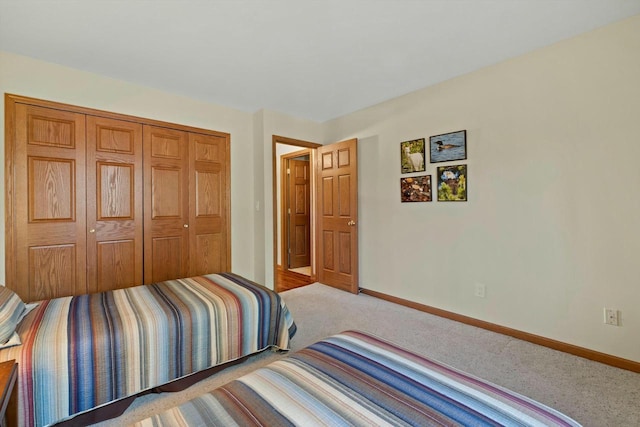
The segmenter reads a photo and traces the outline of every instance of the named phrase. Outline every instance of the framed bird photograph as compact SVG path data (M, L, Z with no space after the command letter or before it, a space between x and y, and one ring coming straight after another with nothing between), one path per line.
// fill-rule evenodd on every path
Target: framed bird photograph
M453 165L451 166L443 166L437 168L437 201L467 201L467 165Z
M467 158L466 147L466 130L453 132L429 137L430 143L430 162L434 163L459 160L464 160Z

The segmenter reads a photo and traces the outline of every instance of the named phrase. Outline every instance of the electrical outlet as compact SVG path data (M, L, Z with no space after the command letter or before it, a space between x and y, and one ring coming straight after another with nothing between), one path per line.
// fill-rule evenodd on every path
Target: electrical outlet
M619 326L619 314L618 310L604 307L604 323L609 325L618 326Z
M486 292L486 287L484 284L476 283L475 286L475 290L474 294L476 297L485 298Z

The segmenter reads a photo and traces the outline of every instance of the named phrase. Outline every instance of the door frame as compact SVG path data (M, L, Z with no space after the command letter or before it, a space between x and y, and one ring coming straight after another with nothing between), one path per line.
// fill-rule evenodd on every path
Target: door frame
M278 263L278 246L277 242L278 236L278 224L277 209L280 202L277 197L277 175L281 171L276 169L277 161L277 144L281 144L300 147L303 149L309 149L310 153L311 193L311 214L312 233L310 241L311 249L311 280L315 282L315 197L316 197L314 189L316 179L314 164L316 157L316 149L322 146L322 144L275 135L272 135L272 171L273 225L273 278L274 288L277 293L278 289L277 274L278 268L282 268Z

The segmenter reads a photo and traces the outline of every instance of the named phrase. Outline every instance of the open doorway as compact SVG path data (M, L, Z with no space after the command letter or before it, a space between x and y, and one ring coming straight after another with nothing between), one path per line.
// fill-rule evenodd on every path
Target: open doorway
M316 157L315 150L320 144L273 135L273 157L274 237L274 288L278 292L306 285L315 282L315 247L314 210L315 178L314 165Z
M280 155L281 175L281 222L280 227L282 232L281 247L281 263L284 269L311 277L311 208L310 197L311 177L310 148L288 154Z
M273 135L272 141L273 173L274 289L279 292L318 281L326 285L354 293L359 293L358 275L359 268L358 255L358 219L357 138L325 145L317 144ZM295 225L292 220L286 222L284 216L289 214L289 208L282 209L284 195L288 190L281 191L282 162L288 149L292 160L309 153L309 162L310 192L308 197L310 206L309 236L310 270L308 276L294 271L290 268L288 246L286 254L283 249L288 237L283 237L283 229ZM295 235L298 230L288 232Z

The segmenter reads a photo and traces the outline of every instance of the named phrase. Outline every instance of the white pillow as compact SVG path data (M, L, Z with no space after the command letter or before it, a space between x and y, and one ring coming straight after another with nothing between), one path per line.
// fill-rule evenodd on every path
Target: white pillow
M18 333L14 331L10 338L4 344L0 344L0 349L8 348L14 346L22 344L20 337ZM22 314L18 320L17 324L19 324L22 319L31 311L38 306L38 303L31 303L25 305L25 309Z
M25 304L20 298L20 297L7 287L2 286L0 289L0 345L6 343L11 338L14 333L18 323L21 319L26 308Z

